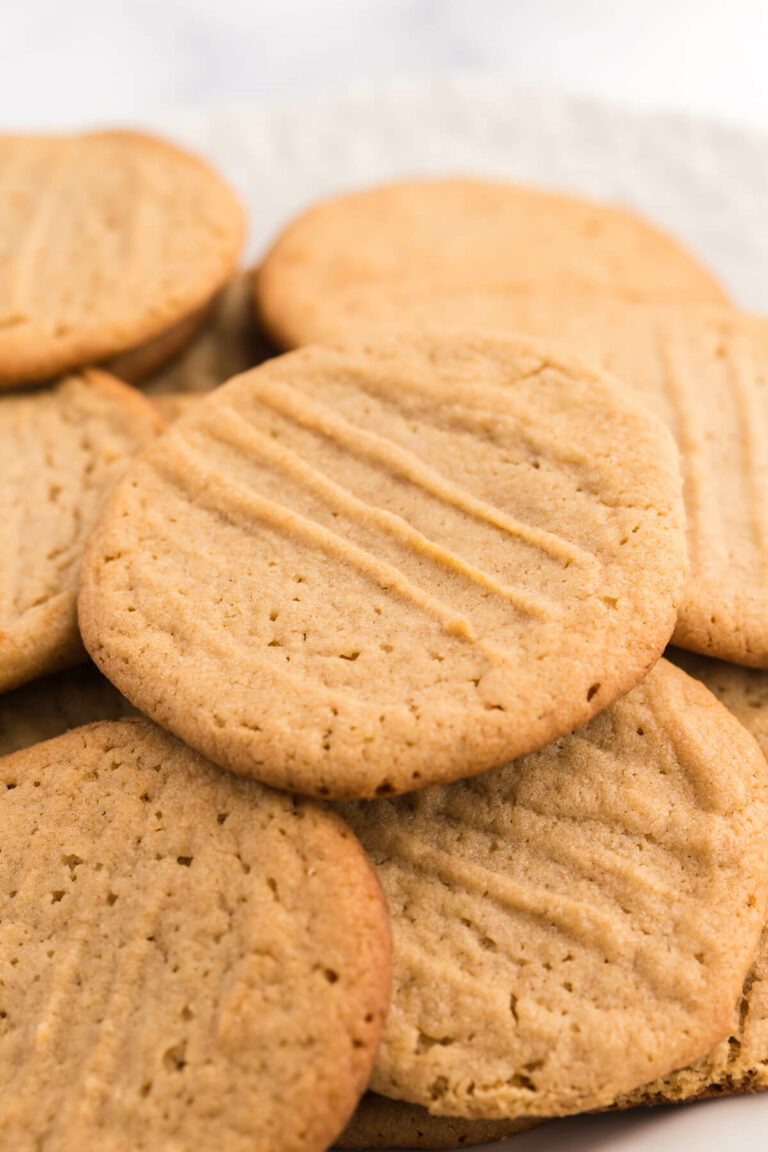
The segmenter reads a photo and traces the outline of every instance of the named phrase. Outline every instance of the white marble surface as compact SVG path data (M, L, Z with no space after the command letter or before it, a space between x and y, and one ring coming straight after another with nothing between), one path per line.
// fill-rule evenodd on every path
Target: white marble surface
M768 82L764 60L768 38L768 2L759 0L521 0L0 0L0 116L6 125L43 127L152 117L158 108L199 106L379 82L396 77L482 72L499 74L516 83L603 97L635 107L705 112L768 129Z

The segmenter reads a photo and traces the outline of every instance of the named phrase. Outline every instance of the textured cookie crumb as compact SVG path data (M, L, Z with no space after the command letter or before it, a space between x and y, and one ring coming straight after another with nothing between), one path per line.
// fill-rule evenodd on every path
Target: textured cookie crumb
M691 1065L642 1088L619 1101L619 1107L630 1107L639 1104L660 1104L707 1097L761 1091L768 1088L768 928L764 928L742 991L735 1029L708 1054ZM740 667L670 648L669 656L691 675L701 680L755 737L764 754L768 755L768 673Z
M0 486L0 580L4 592L0 606L0 692L36 677L72 665L85 658L76 622L76 589L84 543L98 516L105 497L123 473L130 458L160 431L164 423L152 405L139 393L103 372L91 370L69 377L51 387L0 397L0 452L3 462L3 482Z
M222 772L143 719L91 725L0 759L0 812L4 834L0 864L0 1064L3 1070L0 1123L4 1147L26 1152L44 1147L63 1152L151 1152L159 1148L193 1148L201 1152L323 1152L346 1122L369 1078L389 995L389 928L382 894L356 838L331 812Z
M135 132L105 131L77 136L0 135L0 250L4 272L0 293L0 388L48 378L80 366L103 361L161 336L205 306L234 271L244 232L243 212L234 194L210 168L189 154L157 138Z
M385 326L401 329L410 326L408 303L414 296L440 308L443 297L462 293L471 299L468 313L454 315L455 326L472 326L472 296L481 292L515 300L540 290L613 300L728 305L727 295L703 265L677 241L642 218L619 207L527 187L488 181L452 179L398 184L352 192L316 205L286 225L253 277L256 308L275 343L282 348L353 337ZM481 318L480 328L495 327Z
M454 334L448 337L398 335L337 348L310 348L272 360L220 387L174 425L141 459L113 496L90 543L82 570L79 615L84 642L98 666L137 707L219 764L267 783L320 797L391 795L481 771L544 744L602 709L646 674L672 634L686 563L680 482L673 439L613 381L529 341Z
M423 1106L433 1113L478 1118L547 1117L595 1109L704 1055L733 1031L740 994L765 917L768 767L751 736L703 686L662 660L641 684L582 729L512 764L465 781L390 800L348 802L338 806L371 856L391 907L394 941L393 1003L371 1083L371 1090Z

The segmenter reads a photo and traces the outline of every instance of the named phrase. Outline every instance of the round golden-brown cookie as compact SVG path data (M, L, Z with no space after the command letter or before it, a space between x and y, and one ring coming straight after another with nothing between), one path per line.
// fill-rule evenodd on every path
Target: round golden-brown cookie
M198 1152L324 1152L346 1122L367 1082L389 995L389 925L381 891L357 840L338 818L321 808L224 773L145 720L95 724L0 759L3 842L0 864L0 958L3 973L0 1024L0 1129L4 1147L23 1152L44 1146L62 1152L133 1152L137 1149L194 1149Z
M137 714L134 708L89 662L79 667L65 670L0 695L0 757L60 735L72 728L103 720L114 720Z
M393 1000L370 1089L444 1113L480 1118L557 1115L593 1109L705 1054L733 1029L737 1004L764 919L768 862L764 849L768 802L768 767L753 738L702 685L662 660L639 686L580 730L521 760L467 781L388 800L347 802L338 806L369 852L385 891L393 921Z
M405 289L438 297L443 293L483 290L514 294L551 289L633 300L725 304L728 298L707 270L676 241L640 217L618 207L511 184L456 179L386 186L348 194L315 206L285 227L254 276L256 308L276 345L287 348L317 341L335 340L371 328L380 308L393 313L396 328L404 325L389 301Z
M680 606L674 640L679 646L751 666L768 667L768 441L761 433L768 419L768 319L717 308L630 305L619 301L594 301L563 294L447 293L437 296L404 292L392 308L382 305L376 318L369 316L367 326L394 321L412 328L451 329L469 324L551 340L592 364L610 371L635 388L672 430L681 452L692 573ZM366 317L358 316L359 327L366 328Z
M257 365L274 354L258 327L251 302L250 273L241 270L228 283L215 302L201 329L181 355L165 368L144 382L144 391L153 397L173 393L203 393L209 391L233 377Z
M334 1146L339 1149L357 1150L376 1149L416 1149L439 1150L463 1148L500 1140L527 1130L540 1122L534 1118L524 1117L513 1120L468 1120L463 1118L431 1115L426 1109L369 1092L363 1096L352 1118Z
M89 370L67 378L52 387L0 397L0 454L3 470L0 503L0 692L39 676L72 665L85 658L76 622L76 588L84 541L95 522L105 496L124 471L129 457L153 438L164 425L153 405L135 390L100 371Z
M85 645L100 668L137 707L219 764L279 787L321 796L390 794L476 773L539 746L586 720L636 683L660 655L673 627L685 568L685 543L676 453L669 433L613 381L527 342L464 335L442 339L422 335L384 338L373 344L310 348L272 360L213 392L143 455L105 509L82 569L79 614Z
M623 1108L640 1104L660 1104L704 1097L765 1090L768 1086L768 926L763 931L742 993L736 1028L708 1054L688 1067L644 1087L619 1102ZM768 755L768 672L757 671L671 649L669 655L691 675L701 680L754 735L764 754Z
M107 131L72 137L2 135L0 143L0 388L46 378L74 367L111 357L158 337L202 308L233 273L243 238L243 214L235 195L204 163L161 140L138 133Z

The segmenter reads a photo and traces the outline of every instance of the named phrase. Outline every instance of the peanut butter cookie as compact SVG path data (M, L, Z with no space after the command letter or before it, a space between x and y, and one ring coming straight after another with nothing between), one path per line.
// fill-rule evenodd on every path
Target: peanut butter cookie
M224 773L145 720L94 724L0 759L3 842L0 858L0 959L3 973L0 1001L0 1140L4 1148L27 1152L43 1147L62 1152L133 1152L137 1149L192 1149L207 1152L324 1152L347 1121L368 1079L389 997L389 927L383 898L368 861L349 829L333 813Z
M0 456L4 464L0 496L0 691L8 690L36 677L74 664L85 658L76 622L76 589L84 542L96 520L106 494L123 473L129 458L160 431L164 423L150 402L133 389L102 372L93 370L66 378L53 387L0 397Z
M348 802L337 806L364 843L385 889L393 921L394 981L392 1005L371 1084L371 1090L443 1113L479 1118L545 1117L594 1109L704 1055L733 1032L742 988L764 922L768 873L764 836L768 817L768 765L754 739L701 684L663 660L633 691L581 729L532 755L476 778L390 800Z
M633 686L657 660L673 628L686 562L677 456L670 434L613 381L529 342L466 336L433 339L422 334L340 347L314 347L270 361L213 392L145 452L115 493L91 540L81 578L80 622L86 646L99 667L135 705L217 763L279 787L320 796L392 794L477 773L544 744L587 720Z
M398 329L406 324L406 316L397 317L398 299L405 290L439 300L444 293L486 291L513 295L548 290L638 301L728 303L725 293L696 258L649 222L619 207L511 184L458 179L393 185L351 193L314 206L284 229L254 276L255 304L268 332L279 347L288 348L316 341L334 340L368 331L387 312Z
M243 213L235 196L219 177L199 160L159 139L133 132L108 131L72 137L0 135L0 388L48 377L130 351L158 337L180 339L177 325L196 316L234 272L244 233Z

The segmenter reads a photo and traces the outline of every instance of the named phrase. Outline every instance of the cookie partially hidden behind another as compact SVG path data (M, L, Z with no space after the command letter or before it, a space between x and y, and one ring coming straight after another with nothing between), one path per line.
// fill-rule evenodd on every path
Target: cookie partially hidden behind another
M65 670L0 695L0 757L58 736L70 729L98 721L119 719L136 714L135 709L89 662L79 667Z
M106 131L76 137L0 135L0 388L48 378L70 369L131 351L160 337L177 345L191 333L182 326L195 318L235 270L245 225L238 199L218 175L196 158L157 138L133 132Z
M210 316L213 304L209 303L152 339L132 349L101 362L100 367L128 383L143 384L166 371L171 371L174 365Z
M627 382L672 431L679 447L684 480L691 574L680 608L673 642L683 647L755 667L768 667L768 595L765 576L768 569L768 454L762 433L768 418L768 319L727 309L696 307L658 307L592 299L563 293L512 295L502 292L402 292L395 303L377 305L376 313L358 317L360 328L396 323L405 327L451 330L468 325L550 341Z
M340 1137L335 1141L334 1148L353 1150L379 1149L438 1150L465 1148L479 1144L501 1140L534 1127L539 1121L526 1117L515 1120L468 1120L458 1117L434 1116L421 1107L394 1100L369 1092L363 1096L351 1120Z
M7 1148L51 1147L60 1152L127 1152L174 1147L208 1152L324 1152L346 1122L367 1082L389 996L389 929L384 901L368 861L349 829L332 813L222 772L143 719L91 725L0 760L0 808L4 843L0 859L0 961L3 971L0 1029L0 1131Z
M153 374L143 385L144 392L154 398L173 393L206 393L232 377L253 367L275 354L258 328L251 301L250 274L241 270L235 274L218 296L195 337L178 357L165 368Z
M141 394L104 373L93 370L68 377L53 387L0 397L0 457L3 469L0 505L0 692L37 677L74 664L85 658L76 622L76 590L83 545L97 517L107 493L122 475L130 456L154 438L164 425L160 415Z
M222 766L282 788L320 796L392 794L477 773L542 745L586 720L633 686L660 655L674 625L686 562L680 482L672 436L616 383L534 343L469 335L383 337L375 343L309 348L268 362L214 391L143 454L110 501L91 540L82 573L79 612L85 644L98 666L138 708Z
M763 931L744 986L735 1030L708 1054L690 1066L644 1087L620 1102L623 1107L645 1104L660 1104L704 1097L765 1090L768 1086L768 926ZM670 656L691 675L701 680L755 737L764 754L768 754L768 672L757 671L671 649Z
M439 300L443 293L484 291L523 296L538 289L626 300L727 304L727 297L708 271L675 240L644 219L619 207L526 187L488 181L455 179L394 185L355 192L316 205L287 225L254 275L255 304L267 331L280 348L350 337L378 325L381 311L397 329L407 325L407 315L398 315L398 296L411 291Z
M733 1031L742 987L764 922L768 873L764 836L768 817L768 765L753 738L702 685L662 660L639 686L580 730L519 761L467 781L388 800L343 803L338 808L364 843L385 889L393 922L393 1000L370 1089L442 1113L475 1118L543 1117L584 1111L613 1103L617 1096L703 1056Z

